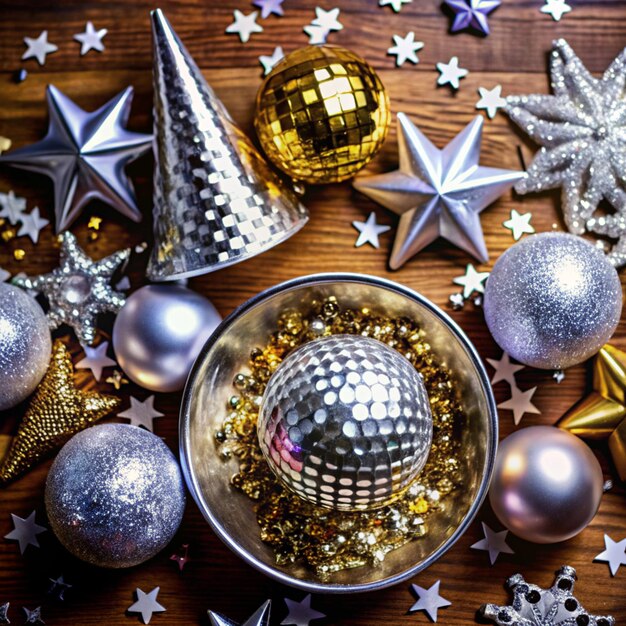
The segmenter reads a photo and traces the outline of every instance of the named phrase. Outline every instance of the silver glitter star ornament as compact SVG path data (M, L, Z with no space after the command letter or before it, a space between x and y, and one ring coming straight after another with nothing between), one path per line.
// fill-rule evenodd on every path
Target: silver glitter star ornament
M437 149L403 113L398 113L398 128L399 169L386 174L359 178L354 181L354 188L401 216L389 264L392 269L397 269L437 238L442 237L469 253L482 263L489 261L478 214L526 175L522 172L484 167L479 165L483 118L478 116L442 150Z
M262 253L290 237L306 223L309 215L291 190L275 175L256 149L235 124L160 10L152 12L154 60L154 119L156 142L155 155L154 208L155 244L147 271L149 279L159 281L176 279L210 272Z
M49 306L47 316L50 328L54 329L63 324L71 326L82 344L92 344L96 334L96 319L98 314L109 311L117 313L125 303L124 295L114 291L110 284L113 275L121 264L129 258L130 249L119 251L99 261L91 260L78 245L75 237L68 231L59 236L61 244L60 265L50 273L33 277L17 277L13 279L14 284L25 289L40 292L47 298Z
M499 626L612 626L616 623L612 616L595 616L587 612L572 594L576 578L575 569L569 566L563 566L556 573L556 578L552 588L544 589L525 581L522 575L517 574L509 578L506 584L513 594L513 600L511 606L500 606L492 604L483 605L479 611L482 616L493 621Z
M623 96L626 82L626 48L612 63L601 78L597 79L590 74L564 39L554 41L551 59L551 82L554 95L540 95L508 96L505 111L541 148L528 169L528 177L517 184L515 189L522 194L562 188L562 205L565 222L569 231L578 235L588 232L618 240L607 256L616 267L626 265L626 100ZM612 215L596 215L597 206L604 198L616 209Z
M129 131L124 128L129 116L133 92L132 86L126 89L96 111L89 113L81 109L53 85L49 85L46 91L49 111L49 124L47 134L41 141L0 155L0 163L46 175L53 180L56 224L56 232L60 232L70 227L79 215L83 207L92 199L98 199L108 204L133 221L139 222L142 216L137 206L132 186L124 171L127 164L151 148L152 136Z
M270 620L271 601L268 600L256 610L254 614L245 621L241 626L269 626ZM208 614L211 626L239 626L237 623L226 617L209 609Z

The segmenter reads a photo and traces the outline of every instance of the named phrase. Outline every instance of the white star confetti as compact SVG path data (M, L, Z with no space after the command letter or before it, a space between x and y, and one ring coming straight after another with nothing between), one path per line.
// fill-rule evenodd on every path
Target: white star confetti
M424 43L420 41L415 42L415 33L411 30L404 38L398 35L392 35L394 45L387 50L387 55L396 55L396 66L402 66L407 60L415 64L419 63L419 59L415 53L424 47Z
M502 90L502 85L497 85L490 90L479 86L478 91L480 98L476 105L476 109L481 110L486 110L487 116L491 119L493 119L497 113L498 109L503 108L507 104L506 100L501 96Z
M284 11L282 7L283 0L254 0L252 4L256 7L261 9L261 18L264 19L268 18L272 14L279 16L284 16Z
M233 15L234 15L234 22L227 27L225 31L228 34L237 34L239 37L241 42L244 43L248 42L253 33L259 33L263 31L262 25L255 23L259 12L255 11L247 15L235 8Z
M462 293L457 293L449 295L449 300L454 310L459 310L463 309L465 304L465 300Z
M467 299L470 297L473 292L480 293L484 293L484 283L489 276L489 272L478 272L472 264L468 262L464 276L453 277L453 283L463 287L463 297Z
M76 364L75 368L82 369L90 369L92 372L96 381L100 381L103 369L107 367L113 367L117 366L117 362L106 355L108 349L109 343L106 340L94 348L87 346L82 346L86 356Z
M269 55L263 55L259 56L259 61L263 68L263 74L265 75L269 74L274 67L284 58L284 54L282 46L276 46L271 56Z
M341 31L344 27L339 20L340 8L334 8L327 11L319 7L315 7L316 17L311 23L312 25L320 27L328 32L335 31Z
M573 9L563 0L546 0L546 4L540 8L541 13L551 15L554 21L560 21L563 16L571 11Z
M531 213L520 214L513 208L510 213L510 219L503 222L503 226L508 229L511 230L514 240L517 241L525 234L532 234L536 232L534 228L530 223L532 217Z
M12 190L7 193L9 194L0 193L0 218L7 218L11 225L16 225L22 218L23 213L26 208L26 199L15 195L15 194Z
M505 381L513 387L516 387L515 374L526 366L519 364L514 364L510 362L510 358L507 353L503 352L500 360L486 358L487 361L495 370L494 376L491 380L491 384L493 385L501 381Z
M284 600L288 609L288 615L280 622L281 626L286 626L290 625L297 626L309 626L310 622L314 620L325 618L326 615L311 608L311 593L299 602L285 598Z
M438 77L437 84L441 86L448 84L454 89L458 89L460 85L460 80L468 75L469 71L466 69L459 67L459 57L453 56L447 64L440 62L436 64L437 69L440 73L440 76Z
M529 413L536 414L540 414L540 412L534 405L531 400L538 387L534 387L525 391L522 391L515 386L511 386L511 398L497 405L499 408L513 411L514 424L518 425L524 414Z
M359 247L367 243L378 249L380 246L378 236L383 233L389 231L391 227L386 225L378 225L376 221L376 214L372 211L368 217L367 222L355 221L352 222L353 227L359 231L359 235L355 243L355 247Z
M396 13L399 12L404 4L412 3L412 0L379 0L379 6L383 7L384 6L390 6Z
M34 511L25 519L11 513L12 521L15 529L3 537L7 539L19 542L20 553L23 554L29 545L39 548L40 546L36 536L48 530L45 527L37 524L35 520L36 511Z
M440 581L439 579L428 589L423 588L415 584L410 585L414 592L418 597L418 601L409 609L410 612L425 611L433 622L437 622L437 613L439 608L450 606L452 603L439 595Z
M37 38L24 37L24 42L27 47L26 51L22 57L22 61L31 58L35 58L42 67L45 64L47 55L55 52L59 49L56 45L49 43L47 39L48 35L48 31L44 29Z
M88 21L86 24L85 31L74 35L74 39L80 43L81 45L80 55L82 56L91 50L95 50L99 52L104 51L105 47L102 40L109 30L105 28L97 30L94 27L92 22Z
M132 426L143 427L153 433L153 419L164 416L165 415L154 408L154 395L151 395L143 402L132 396L130 397L131 407L128 409L118 414L118 417L128 418Z
M616 575L621 565L626 565L626 538L618 542L613 541L609 536L604 534L605 550L599 554L594 559L594 561L602 561L608 563L612 577Z
M39 239L39 234L42 229L49 224L49 221L40 217L40 212L38 207L34 207L30 213L31 214L24 213L20 216L20 220L22 223L17 233L18 238L19 237L27 235L33 243L37 243Z
M484 538L470 546L472 549L488 551L491 565L495 563L500 553L509 554L514 554L514 552L506 542L506 538L509 531L505 530L498 532L493 531L488 525L482 522L482 529L484 534Z
M161 587L155 587L152 591L147 594L139 588L136 589L137 601L128 608L127 611L133 613L140 613L144 624L149 624L152 617L153 613L166 611L165 607L158 603L156 599Z
M303 27L303 31L309 36L309 45L317 45L326 43L326 40L329 33L327 30L322 27L310 24Z
M11 276L10 272L9 272L4 269L0 267L0 283L3 282L7 281L10 277Z

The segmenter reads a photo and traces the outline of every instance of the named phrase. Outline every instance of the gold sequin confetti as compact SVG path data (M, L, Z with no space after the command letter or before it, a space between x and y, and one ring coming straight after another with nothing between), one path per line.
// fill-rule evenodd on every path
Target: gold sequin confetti
M26 252L22 249L16 249L13 254L16 261L21 262L25 257Z
M11 228L6 228L6 229L2 231L1 236L4 242L8 242L16 237L16 234L15 229Z
M266 345L251 352L248 374L239 373L233 382L236 392L228 402L228 414L216 436L222 456L227 459L234 455L239 460L239 470L232 479L232 486L255 501L261 539L273 548L278 565L302 560L322 581L334 572L359 566L380 564L388 553L428 533L428 517L461 482L459 448L453 435L465 418L455 392L453 376L437 359L426 339L425 334L412 319L381 316L368 309L342 309L334 297L312 305L312 314L305 316L296 311L286 311L278 321L277 328ZM373 511L347 512L326 509L310 504L283 488L268 466L258 444L256 425L261 399L269 378L289 352L306 342L319 337L342 334L356 334L377 339L402 353L424 377L433 415L433 442L428 461L422 472L403 495L391 504Z
M121 386L130 382L122 375L120 370L115 370L112 375L106 378L105 381L106 382L113 385L116 390L120 390Z
M0 136L0 154L9 150L12 144L12 142L9 138L2 136Z
M98 231L100 228L101 223L103 219L97 216L91 216L88 223L88 228L91 229Z

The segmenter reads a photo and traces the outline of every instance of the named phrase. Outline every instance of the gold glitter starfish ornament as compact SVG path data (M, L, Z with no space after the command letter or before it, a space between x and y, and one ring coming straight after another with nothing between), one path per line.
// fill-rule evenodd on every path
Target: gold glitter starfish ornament
M76 389L73 379L74 370L69 352L61 341L57 340L53 345L52 356L48 370L37 388L16 435L0 467L0 484L5 484L17 478L61 446L75 434L91 425L112 411L119 405L120 401L117 397Z

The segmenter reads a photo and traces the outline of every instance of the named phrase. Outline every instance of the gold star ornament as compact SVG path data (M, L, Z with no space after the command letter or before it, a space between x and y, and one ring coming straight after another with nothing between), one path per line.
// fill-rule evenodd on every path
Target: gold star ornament
M608 439L609 448L621 480L626 480L626 353L606 343L598 353L593 363L593 391L571 408L558 423L559 427L585 439Z
M17 433L12 442L7 453L0 466L0 484L5 484L15 479L30 469L37 463L59 448L75 434L91 425L119 406L119 398L94 392L81 391L75 387L73 379L74 370L69 352L63 343L58 340L53 345L51 361L48 370L36 390Z

